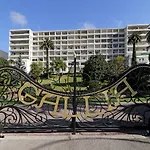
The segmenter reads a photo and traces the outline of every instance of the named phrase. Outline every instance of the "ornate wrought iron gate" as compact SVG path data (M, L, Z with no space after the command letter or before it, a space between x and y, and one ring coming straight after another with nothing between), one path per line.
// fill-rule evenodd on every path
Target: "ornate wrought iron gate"
M115 81L109 85L99 90L95 91L89 91L87 87L83 87L81 82L77 82L76 65L74 62L74 75L68 75L66 80L63 80L63 83L58 81L57 83L48 85L47 86L52 88L48 88L36 82L32 79L24 72L14 67L1 67L0 70L0 130L9 131L50 131L55 130L60 131L64 130L73 131L82 129L83 130L95 130L107 128L122 128L134 127L147 128L150 123L150 65L138 65L129 69L123 74ZM72 83L67 80L70 78L74 79ZM68 86L66 88L63 84L68 82ZM61 87L64 91L57 91Z

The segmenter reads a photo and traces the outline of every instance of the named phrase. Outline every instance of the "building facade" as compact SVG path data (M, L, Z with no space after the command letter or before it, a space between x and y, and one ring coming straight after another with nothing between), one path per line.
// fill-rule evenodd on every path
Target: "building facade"
M20 53L22 58L26 63L26 67L30 70L30 64L33 62L41 61L46 64L46 51L39 48L44 39L48 38L53 41L54 45L54 50L49 50L49 56L50 62L57 57L63 60L67 64L67 68L66 73L70 67L74 58L73 54L76 53L77 57L77 61L78 69L83 68L85 61L92 55L96 55L100 54L105 56L106 61L113 59L118 56L124 56L129 57L129 64L131 63L132 49L132 45L127 44L128 37L132 32L137 31L141 31L142 40L137 46L137 61L140 63L148 63L148 58L149 50L146 48L149 46L146 40L145 36L149 29L149 24L142 25L129 25L124 28L100 29L67 30L47 31L33 31L29 29L14 30L10 30L9 37L9 59L16 60Z

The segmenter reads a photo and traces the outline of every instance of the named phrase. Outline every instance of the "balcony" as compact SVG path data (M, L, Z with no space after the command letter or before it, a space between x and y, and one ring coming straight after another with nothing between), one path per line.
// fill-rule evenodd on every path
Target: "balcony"
M21 31L10 31L10 35L13 36L28 35L29 35L29 30L21 30L23 31L19 30Z
M11 38L10 41L29 41L29 37L23 38L17 37L19 38Z
M10 43L10 46L22 46L20 45L24 46L25 45L29 45L29 43Z
M11 49L8 51L15 52L25 52L30 50L28 49Z

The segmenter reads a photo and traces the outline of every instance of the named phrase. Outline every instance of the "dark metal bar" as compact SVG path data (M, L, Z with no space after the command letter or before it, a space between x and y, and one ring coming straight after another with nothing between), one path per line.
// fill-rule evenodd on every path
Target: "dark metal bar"
M73 81L74 85L73 98L72 105L73 103L73 115L77 115L76 114L76 54L74 54L74 77ZM76 117L74 116L72 118L72 122L73 134L77 133L76 132Z

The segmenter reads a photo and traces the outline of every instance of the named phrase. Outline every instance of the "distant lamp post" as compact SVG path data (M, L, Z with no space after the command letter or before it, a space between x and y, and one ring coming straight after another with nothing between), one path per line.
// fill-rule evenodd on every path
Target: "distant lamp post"
M150 63L150 52L148 55L149 65Z
M76 132L76 115L75 117L76 113L76 106L77 108L76 99L76 54L74 51L74 74L73 83L74 87L73 94L73 102L72 100L73 108L73 115L72 119L73 133L74 135Z

